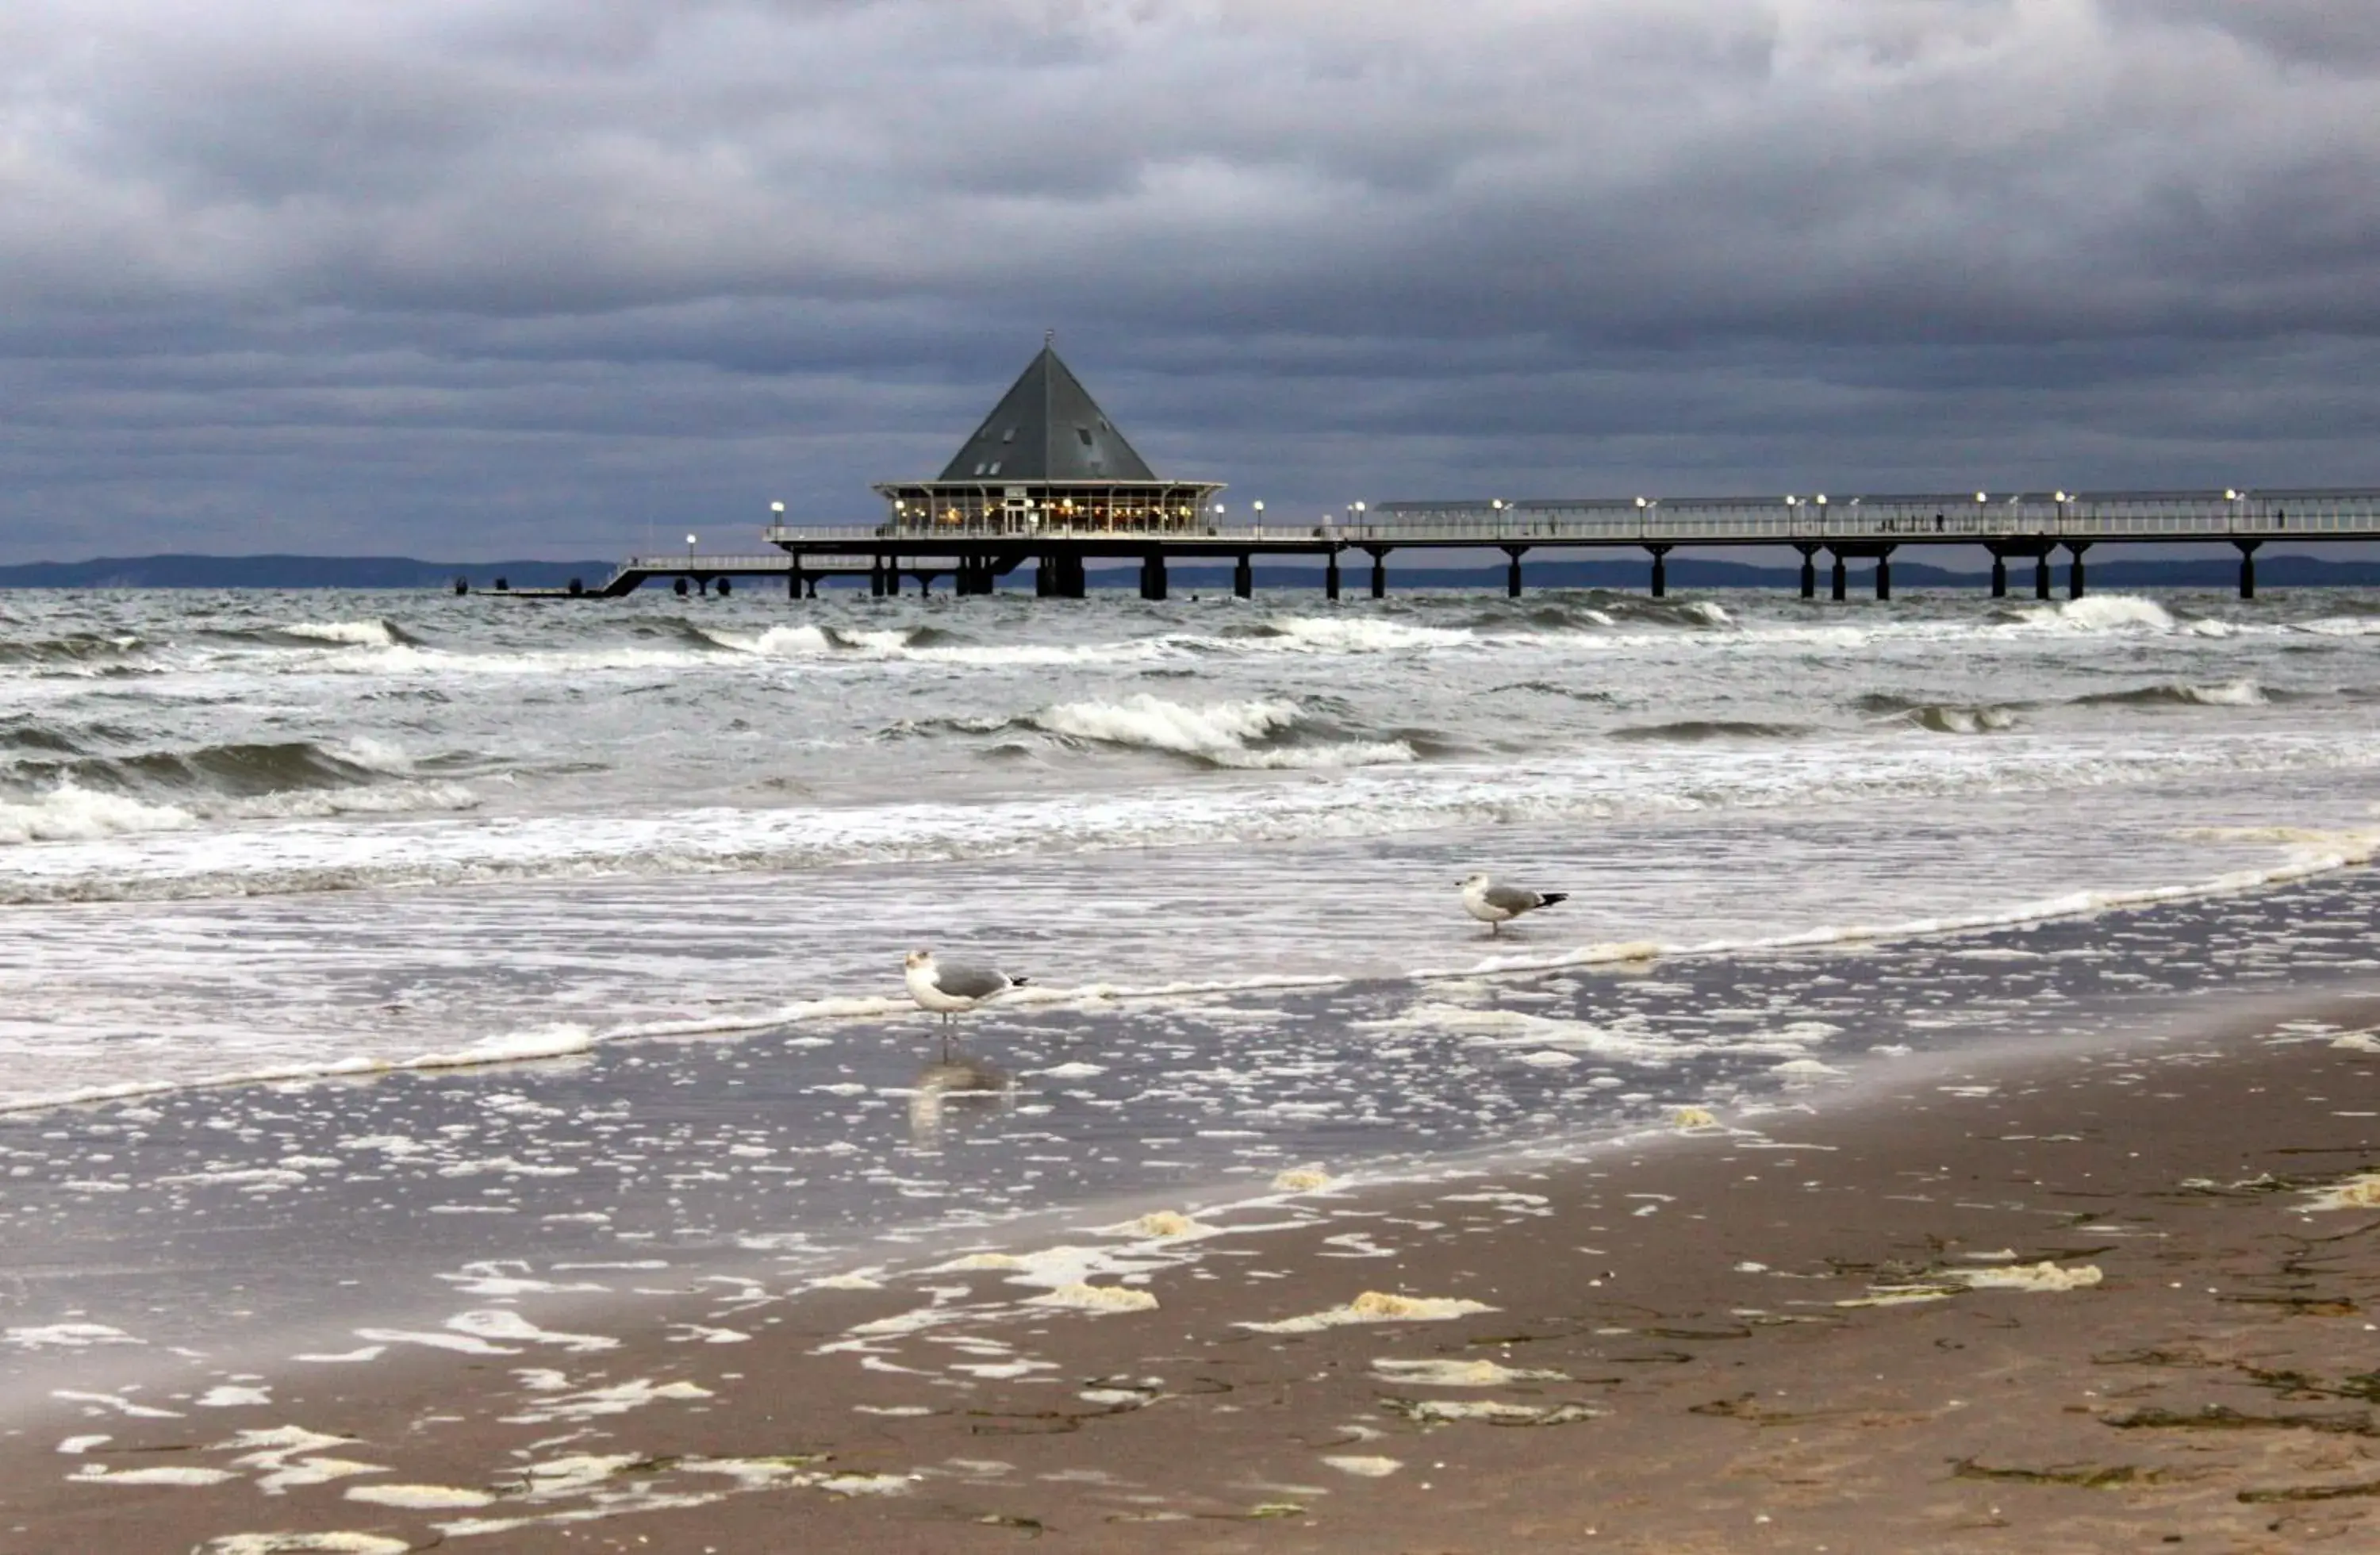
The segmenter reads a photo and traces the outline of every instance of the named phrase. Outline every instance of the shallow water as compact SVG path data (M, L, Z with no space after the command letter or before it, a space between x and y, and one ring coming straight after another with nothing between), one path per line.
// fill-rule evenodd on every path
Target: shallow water
M2022 911L2047 897L2171 888L2358 853L2380 793L2380 620L2357 595L2099 597L2059 606L1949 596L1840 607L1753 593L1661 602L1598 593L1320 601L678 600L666 596L570 606L435 595L154 593L0 597L0 891L18 953L0 973L0 1106L249 1075L303 1075L471 1053L545 1052L657 1029L763 1026L808 1013L901 1008L897 954L923 942L1021 961L1046 985L1137 988L1446 966L1484 954L1451 888L1475 867L1577 895L1527 928L1536 954L1610 942L1695 943Z

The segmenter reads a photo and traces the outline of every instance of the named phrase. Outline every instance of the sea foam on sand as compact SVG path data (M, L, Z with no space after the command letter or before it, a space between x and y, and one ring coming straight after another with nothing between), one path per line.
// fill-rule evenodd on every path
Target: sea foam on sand
M1027 1299L1026 1305L1062 1307L1096 1313L1115 1313L1155 1309L1159 1305L1157 1298L1147 1291L1119 1286L1098 1286L1076 1282Z
M1446 1319L1496 1310L1493 1306L1463 1298L1426 1298L1366 1291L1342 1307L1271 1322L1245 1322L1236 1325L1258 1331L1281 1333L1306 1332L1346 1324Z

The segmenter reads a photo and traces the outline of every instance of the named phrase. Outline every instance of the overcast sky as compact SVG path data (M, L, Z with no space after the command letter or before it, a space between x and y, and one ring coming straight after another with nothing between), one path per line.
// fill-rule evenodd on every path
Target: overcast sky
M771 499L815 521L873 520L868 481L935 472L1054 327L1062 352L1160 473L1229 480L1226 501L1295 516L1365 498L2380 482L2380 6L2368 0L9 0L0 7L0 562L159 551L605 556L692 528L719 549L750 541Z

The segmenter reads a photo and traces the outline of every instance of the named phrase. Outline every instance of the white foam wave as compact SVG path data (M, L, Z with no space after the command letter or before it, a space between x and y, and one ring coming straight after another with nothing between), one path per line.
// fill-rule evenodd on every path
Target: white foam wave
M2171 632L2177 627L2173 617L2159 604L2143 597L2103 593L2048 606L2032 606L2025 613L2022 624L2025 627L2095 633L2125 630Z
M1962 735L1973 735L2002 732L2015 727L2019 721L2014 710L1996 706L1966 707L1945 706L1931 710L1925 722L1927 726L1937 727L1942 732Z
M1028 716L1027 723L1043 731L1070 737L1196 757L1224 766L1255 769L1364 766L1414 761L1417 754L1404 742L1330 741L1295 746L1268 746L1264 744L1300 727L1305 717L1296 702L1285 700L1228 702L1194 707L1141 692L1120 702L1087 701L1056 705Z
M386 648L398 646L400 638L386 622L378 618L353 621L303 622L286 626L279 629L288 636L349 646Z
M466 810L478 808L480 797L467 786L448 782L420 783L410 782L356 788L290 791L234 800L224 807L224 814L231 818L257 820L314 820L344 815L395 814Z
M2183 685L2180 689L2186 699L2204 705L2225 706L2250 706L2265 704L2269 700L2262 686L2250 678L2213 685Z
M1256 640L1268 646L1311 651L1371 652L1463 645L1478 640L1468 628L1434 627L1358 615L1323 617L1289 616L1273 618L1269 625L1277 637Z
M754 636L701 627L702 635L728 649L766 658L830 659L994 667L1023 667L1138 662L1171 657L1180 651L1180 641L1170 637L1071 644L1028 643L978 644L917 642L912 630L837 628L832 631L813 625L774 626Z
M35 800L0 801L0 844L99 839L129 833L188 829L199 822L191 812L176 806L148 804L129 797L85 790L68 782Z

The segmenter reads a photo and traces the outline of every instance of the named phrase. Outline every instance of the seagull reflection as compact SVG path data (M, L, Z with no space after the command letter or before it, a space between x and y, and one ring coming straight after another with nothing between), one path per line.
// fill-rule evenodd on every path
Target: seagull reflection
M908 1105L912 1142L926 1146L938 1141L943 1126L945 1106L954 1103L973 1108L1005 1101L1013 1086L1008 1075L990 1064L958 1055L922 1064Z

